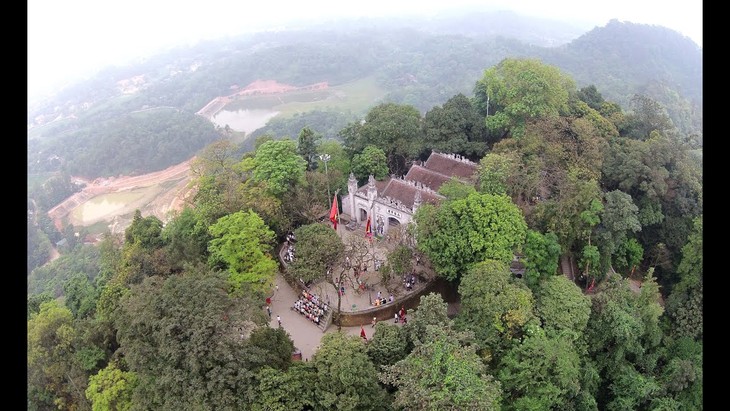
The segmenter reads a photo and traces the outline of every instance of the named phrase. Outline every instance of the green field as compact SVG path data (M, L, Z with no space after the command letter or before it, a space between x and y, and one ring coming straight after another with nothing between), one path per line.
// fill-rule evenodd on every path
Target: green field
M373 75L362 79L332 87L326 90L296 91L279 94L245 97L237 100L226 105L225 110L233 111L244 109L269 109L280 112L279 116L288 117L294 114L315 110L331 110L359 112L364 112L375 104L386 95L387 91L381 88L377 83Z

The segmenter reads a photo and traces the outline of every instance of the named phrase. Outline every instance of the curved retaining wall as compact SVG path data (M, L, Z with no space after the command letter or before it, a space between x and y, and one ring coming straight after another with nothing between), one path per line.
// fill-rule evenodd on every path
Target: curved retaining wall
M374 307L355 312L341 312L341 325L347 327L361 325L367 325L371 323L373 317L377 317L377 321L394 321L394 315L404 306L409 314L416 308L420 302L420 297L429 293L434 292L441 294L442 298L448 303L457 301L458 296L454 286L442 278L438 278L425 284L418 284L422 286L407 295L396 299L393 304L388 304L384 306ZM337 325L331 324L330 327Z
M395 313L400 311L401 307L405 307L409 313L419 305L421 296L433 292L439 293L446 303L450 303L457 302L459 299L457 290L455 286L443 278L437 277L436 279L426 283L419 283L415 289L409 294L395 299L393 303L382 306L372 307L354 312L350 312L342 311L340 314L342 326L347 327L361 325L367 325L371 323L373 317L377 317L377 321L394 321L394 317ZM287 265L283 260L282 252L284 244L280 243L277 248L277 252L280 269L283 275ZM301 293L302 289L301 285L297 283L288 283L295 289L297 293ZM333 301L333 308L336 308L336 303ZM331 323L328 328L337 325Z

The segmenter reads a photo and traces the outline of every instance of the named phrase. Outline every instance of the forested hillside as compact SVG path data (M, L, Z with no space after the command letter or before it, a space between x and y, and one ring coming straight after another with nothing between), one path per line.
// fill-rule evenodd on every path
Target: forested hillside
M649 96L633 96L630 111L605 96L596 86L579 84L569 73L538 59L506 58L484 67L469 87L474 93L445 95L444 102L425 111L409 104L382 102L342 127L336 140L321 138L322 130L303 127L294 139L279 135L260 137L249 152L224 138L205 147L191 166L197 191L190 205L166 223L138 212L122 238L109 235L96 250L79 243L67 255L31 273L28 294L28 409L131 409L442 410L703 410L703 168L694 140L671 121L663 107ZM355 278L345 261L360 261L371 247L343 243L334 230L318 222L331 204L330 190L345 194L350 171L360 180L400 175L435 150L456 153L480 164L472 183L453 181L442 185L440 204L422 204L387 259L383 275L408 264L428 264L458 291L459 307L451 316L440 294L423 295L404 326L379 321L369 341L339 332L327 332L309 362L292 361L294 342L285 327L271 328L262 307L277 274L297 285L302 277L335 285ZM299 243L310 245L303 257L280 273L275 250L293 229ZM509 268L518 255L525 272L518 275ZM318 154L330 156L325 165Z
M306 29L258 34L227 41L209 41L188 49L179 49L151 59L137 66L108 69L86 82L64 91L56 97L28 110L28 123L36 125L29 131L29 170L33 172L59 166L57 162L49 165L46 160L59 157L62 164L74 164L74 171L92 177L115 175L132 172L142 173L162 169L174 159L189 158L212 137L208 131L205 137L180 133L170 123L167 129L166 111L151 111L143 118L135 117L141 131L125 130L126 119L134 111L159 107L173 107L179 110L177 121L194 124L193 114L216 96L230 94L232 85L242 87L258 79L270 79L299 86L325 81L334 86L375 75L379 86L388 91L383 101L414 105L422 114L458 93L472 95L474 82L485 70L507 57L535 57L559 67L574 78L578 86L595 85L601 93L628 111L634 94L646 95L662 104L679 130L702 140L702 51L690 40L666 28L613 21L559 47L546 47L502 35L495 35L495 24L478 30L477 25L457 26L455 18L425 25L430 31L405 28L355 26L348 29ZM159 158L139 158L136 145L156 147ZM281 132L289 118L276 118L272 131ZM339 124L345 110L332 109L331 121ZM284 135L295 136L300 122L295 121ZM86 141L92 134L95 141L93 152L88 152ZM126 150L118 139L123 135L132 140ZM159 140L168 140L172 135L180 144L160 144ZM471 27L465 36L455 27ZM354 112L355 116L364 116L364 112Z

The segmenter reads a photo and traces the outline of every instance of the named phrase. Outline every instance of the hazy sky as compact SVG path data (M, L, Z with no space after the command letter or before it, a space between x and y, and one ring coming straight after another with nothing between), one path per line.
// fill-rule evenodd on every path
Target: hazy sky
M149 55L164 47L267 28L280 27L293 20L328 19L339 17L369 17L420 14L435 15L441 10L477 5L497 9L512 10L522 14L583 22L588 28L605 25L611 18L638 23L661 25L675 30L689 37L702 47L702 0L615 0L605 1L577 0L376 0L359 1L345 0L197 0L28 0L28 94L33 97L65 82L75 81L105 66L126 63L134 58Z

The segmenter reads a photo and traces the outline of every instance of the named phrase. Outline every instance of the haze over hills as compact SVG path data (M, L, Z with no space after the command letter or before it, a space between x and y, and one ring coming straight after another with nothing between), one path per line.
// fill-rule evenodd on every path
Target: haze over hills
M354 85L347 93L369 92L377 101L341 104L315 110L302 106L296 114L305 123L310 116L326 117L320 128L327 128L326 137L336 138L337 126L362 115L379 100L414 105L423 113L459 93L471 96L475 83L485 70L507 57L535 57L558 67L575 80L580 88L594 83L603 96L627 108L633 93L643 93L663 104L681 133L702 136L702 49L689 39L668 28L614 21L578 36L575 28L566 25L559 31L556 22L522 17L513 13L488 13L480 15L425 20L419 25L409 21L397 29L395 20L361 20L359 24L330 25L327 30L307 29L259 33L231 39L202 42L193 47L177 49L151 58L139 65L110 68L29 110L29 172L55 171L61 162L66 164L69 172L90 178L123 173L142 173L166 168L182 158L188 158L214 138L213 125L185 145L165 144L156 155L129 161L124 160L124 146L116 142L121 136L118 128L132 112L158 107L174 107L182 117L190 117L214 98L230 94L234 87L243 87L258 79L269 79L298 86L327 81L330 87ZM161 133L171 136L164 128L165 120L155 120L163 111L146 113L149 122L136 126L137 132L124 132L125 143L144 147ZM97 159L109 157L109 151L121 157L117 166ZM281 116L270 122L275 125Z

